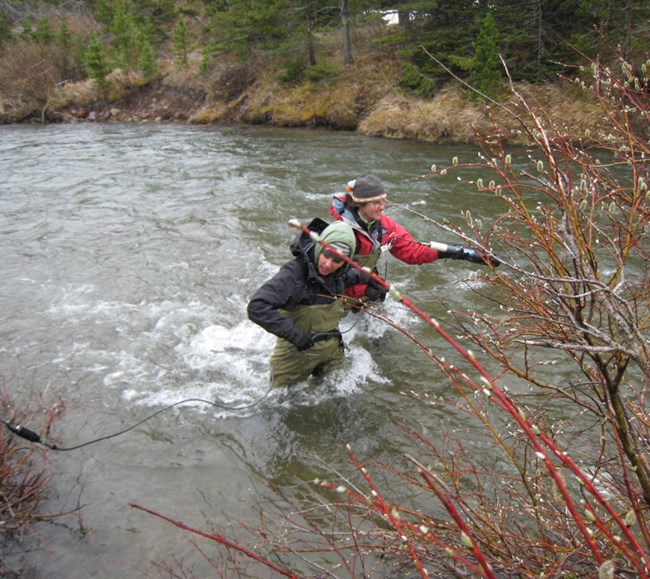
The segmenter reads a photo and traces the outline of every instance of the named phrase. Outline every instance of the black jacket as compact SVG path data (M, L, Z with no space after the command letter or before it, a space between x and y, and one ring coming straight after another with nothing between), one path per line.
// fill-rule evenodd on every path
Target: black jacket
M255 293L249 302L247 310L249 319L262 327L269 332L294 344L300 341L304 336L303 332L295 326L292 320L280 314L279 309L293 311L299 307L333 303L337 296L342 296L346 287L368 281L368 276L355 268L344 267L325 279L319 275L313 259L315 242L303 234L295 238L290 247L296 257L283 265L276 275L262 285Z

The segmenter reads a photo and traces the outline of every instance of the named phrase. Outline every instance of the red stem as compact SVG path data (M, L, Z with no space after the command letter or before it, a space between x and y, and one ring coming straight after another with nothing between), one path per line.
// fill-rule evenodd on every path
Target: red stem
M290 221L290 225L298 228L329 250L333 252L351 266L363 271L373 280L393 293L396 298L415 313L428 324L465 359L469 362L491 387L494 397L490 396L490 401L509 413L517 422L535 449L542 457L547 469L557 485L569 511L599 565L602 565L605 560L595 540L589 532L575 506L562 479L547 454L540 440L581 480L589 491L604 507L617 523L638 557L645 563L645 567L650 568L650 561L641 547L615 510L565 452L561 451L550 439L542 434L538 436L533 432L532 425L525 419L512 401L498 388L493 380L472 354L459 345L451 336L440 327L439 323L417 307L410 300L394 289L384 280L374 273L366 270L353 260L342 254L298 221ZM647 571L638 559L625 550L626 555L642 577L647 577Z
M231 541L220 535L213 535L190 527L179 521L175 521L168 517L134 503L129 503L129 506L143 511L171 523L177 527L222 544L238 551L285 576L294 579L299 579L299 576L279 567L251 551Z
M429 575L427 571L423 568L422 564L411 542L403 531L401 523L388 506L380 495L379 491L364 467L358 462L349 445L345 445L351 459L355 465L362 474L372 489L374 496L381 508L384 514L388 517L399 534L401 539L406 543L418 570L423 578L427 579Z

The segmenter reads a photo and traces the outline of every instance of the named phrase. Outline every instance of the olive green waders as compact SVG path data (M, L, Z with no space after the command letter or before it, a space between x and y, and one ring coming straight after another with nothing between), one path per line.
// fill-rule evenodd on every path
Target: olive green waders
M381 256L381 251L377 251L371 254L361 255L354 255L353 258L355 262L361 266L366 268L371 271L374 270Z
M310 349L300 352L287 340L278 338L272 355L270 359L271 383L273 387L281 387L307 379L311 374L320 374L332 369L341 363L345 357L341 338L337 336L316 342ZM338 299L330 304L324 304L299 307L291 312L280 310L283 315L291 319L298 328L306 334L323 333L330 332L337 329L340 320L345 313L343 305Z

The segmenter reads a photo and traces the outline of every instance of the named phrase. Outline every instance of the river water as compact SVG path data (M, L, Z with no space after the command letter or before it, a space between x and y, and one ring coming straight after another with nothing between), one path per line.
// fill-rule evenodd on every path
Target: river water
M415 445L393 425L395 421L417 426L425 434L466 429L463 419L448 409L427 407L401 393L411 390L437 396L453 395L443 377L403 335L365 314L349 314L341 324L347 348L346 366L327 377L269 393L266 363L275 339L246 319L246 304L255 289L291 257L287 246L296 232L286 224L290 218L328 217L329 196L358 174L373 173L384 180L393 204L386 211L421 240L455 241L403 207L461 224L463 208L487 222L502 209L495 200L459 185L453 177L412 180L455 156L471 161L477 154L472 148L366 138L352 134L289 129L75 124L45 127L18 126L0 127L0 262L3 266L0 299L0 375L5 389L22 405L37 397L66 409L49 439L66 449L118 432L168 406L186 399L207 399L219 407L194 400L166 410L129 432L71 451L49 453L50 497L43 509L52 513L83 507L74 514L35 526L39 538L17 547L6 559L10 568L22 568L24 578L156 576L152 561L184 562L199 576L211 576L209 566L191 543L189 535L128 505L133 502L205 531L233 520L255 522L255 509L267 495L262 479L291 490L322 474L322 463L345 473L355 471L341 442L348 442L359 456L395 463ZM384 257L388 281L443 323L449 309L477 309L485 306L473 291L479 266L447 260L421 267L408 266ZM383 306L387 314L440 352L447 348L439 336L390 297ZM239 531L234 525L227 527L236 539Z

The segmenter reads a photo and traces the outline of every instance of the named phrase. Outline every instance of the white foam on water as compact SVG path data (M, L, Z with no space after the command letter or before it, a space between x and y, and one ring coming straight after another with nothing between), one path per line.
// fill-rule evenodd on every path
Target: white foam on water
M407 328L413 325L418 318L416 314L390 296L383 303L371 304L368 312L354 313L349 313L342 321L340 325L341 332L351 339L363 336L374 339L380 339L390 332L396 331L391 325ZM404 284L392 284L393 289L401 291ZM375 309L377 316L372 314Z
M353 342L348 345L346 350L347 362L342 369L338 369L334 371L326 378L326 382L332 385L335 391L338 395L351 394L360 391L370 383L386 383L389 381L382 377L371 353L359 344Z
M246 319L231 327L219 324L208 326L179 343L174 349L184 367L182 373L186 378L182 384L174 383L166 386L166 376L158 376L160 389L141 388L141 385L151 381L140 375L139 388L126 388L122 396L129 402L152 406L173 404L186 398L200 398L209 400L224 407L213 407L197 402L189 402L187 406L195 406L199 409L212 412L221 417L237 414L257 412L256 403L263 399L265 404L315 405L331 397L349 396L361 391L370 384L385 383L369 351L356 342L353 335L346 339L346 356L343 366L321 378L312 378L290 387L270 390L268 368L268 360L274 347L275 337ZM130 365L134 360L125 356L122 361L128 365L131 376L136 374L137 368ZM380 325L379 321L371 320L372 325ZM113 375L120 383L122 377Z
M273 403L286 408L300 406L306 407L318 405L325 401L335 398L353 397L376 385L389 382L381 376L370 352L359 344L346 342L346 351L343 363L340 367L331 371L323 377L316 378L312 377L304 381L285 388L278 389Z
M170 404L189 398L200 398L214 402L215 406L191 402L187 404L224 415L229 409L224 407L238 408L250 406L267 395L269 388L266 361L273 346L273 337L247 320L243 320L231 328L225 324L208 325L197 332L176 332L180 340L173 348L174 364L165 374L157 376L156 387L151 389L151 380L139 380L137 388L124 389L123 396L126 400L152 406ZM154 330L149 338L154 341L158 338ZM162 330L160 324L155 330Z
M347 347L343 366L321 378L312 378L292 387L290 397L284 389L270 389L268 363L276 338L249 320L246 315L247 299L237 290L217 304L206 303L192 294L175 300L145 301L138 303L97 299L96 288L85 285L67 290L60 303L51 305L49 313L67 325L79 325L91 330L87 339L76 340L68 354L63 351L57 362L63 367L83 358L86 370L102 376L104 386L117 390L125 401L134 404L155 407L175 404L186 399L209 400L214 406L194 400L183 404L221 417L259 412L261 406L285 403L315 405L328 398L354 395L376 385L387 383L373 358L372 347L366 347L367 339L381 339L394 329L384 322L365 313L349 314L339 324ZM398 325L411 325L417 316L390 297L378 308Z

